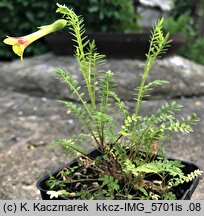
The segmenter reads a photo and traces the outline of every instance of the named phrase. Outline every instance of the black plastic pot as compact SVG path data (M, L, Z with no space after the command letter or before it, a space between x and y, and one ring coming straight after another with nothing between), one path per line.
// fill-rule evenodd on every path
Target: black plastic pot
M117 33L87 33L89 39L94 39L96 43L96 46L101 54L105 54L109 58L115 58L122 59L120 58L137 59L143 59L141 60L147 59L145 55L149 48L149 40L150 38L149 33ZM73 55L74 53L73 43L68 33L64 32L57 33L48 35L44 38L46 42L52 51L56 55ZM169 38L173 40L170 47L169 46L167 53L163 57L170 56L176 54L180 46L184 44L186 40L183 36L175 34Z
M183 184L176 187L175 186L175 191L180 191L178 199L183 200L190 200L192 196L192 195L196 188L199 182L200 178L198 177L196 177L193 181L186 183ZM47 193L48 189L49 190L46 185L46 181L49 180L49 176L51 175L47 175L43 177L37 182L37 187L40 191L42 199L45 200L50 200L50 196ZM185 165L186 166L182 169L185 174L187 174L199 168L197 165L185 161L181 161L183 165ZM78 164L77 162L77 158L66 165L56 170L51 173L54 177L55 176L64 168L68 166L74 166ZM92 158L96 158L96 157L101 155L101 153L97 150L92 150L88 155L92 157ZM63 197L59 197L57 198L53 198L52 201L53 199L62 200L69 200ZM174 160L174 159L169 158L169 159Z

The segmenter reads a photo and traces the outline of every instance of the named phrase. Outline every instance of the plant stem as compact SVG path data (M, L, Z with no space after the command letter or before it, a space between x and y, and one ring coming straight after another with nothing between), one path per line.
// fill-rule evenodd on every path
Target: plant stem
M148 58L145 64L144 71L140 85L139 90L138 96L137 99L135 113L137 118L138 115L140 110L140 106L143 98L144 92L144 86L147 78L149 74L150 69L152 64L151 63L151 58ZM150 52L149 50L148 57ZM150 46L151 48L151 45Z

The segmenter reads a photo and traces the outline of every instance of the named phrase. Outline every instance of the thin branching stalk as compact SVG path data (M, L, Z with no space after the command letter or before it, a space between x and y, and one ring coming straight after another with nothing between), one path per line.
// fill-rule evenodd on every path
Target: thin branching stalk
M146 54L147 58L144 68L144 71L142 77L141 83L139 89L138 96L136 101L136 105L135 112L136 116L138 116L140 110L140 106L144 95L144 88L146 81L147 77L149 76L149 72L152 66L156 59L160 54L164 53L166 48L170 42L170 40L168 40L169 36L169 34L168 34L165 36L163 36L162 26L163 26L164 19L162 18L153 29L152 35L150 41L150 47L148 53Z

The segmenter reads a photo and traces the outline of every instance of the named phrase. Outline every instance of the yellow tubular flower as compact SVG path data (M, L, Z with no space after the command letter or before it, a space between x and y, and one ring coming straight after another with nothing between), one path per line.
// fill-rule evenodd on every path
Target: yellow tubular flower
M64 28L66 26L67 22L67 21L63 19L60 19L51 24L39 27L39 30L35 32L25 36L17 37L11 37L7 36L7 38L3 41L5 44L12 45L12 50L13 48L14 53L21 57L21 61L23 58L24 49L33 42L46 35L60 30Z

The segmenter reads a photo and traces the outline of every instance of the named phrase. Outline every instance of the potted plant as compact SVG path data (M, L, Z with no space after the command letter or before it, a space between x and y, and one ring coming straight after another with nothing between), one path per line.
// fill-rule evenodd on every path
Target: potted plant
M52 145L60 145L65 152L76 151L80 156L75 160L49 175L39 180L37 185L41 192L43 199L53 198L62 199L189 199L194 191L202 172L196 165L178 160L171 159L165 155L163 150L165 146L171 139L172 134L179 132L188 133L192 132L192 127L198 119L195 113L185 118L178 119L175 114L183 109L181 105L174 102L165 104L159 108L157 112L149 116L140 116L140 110L141 104L145 96L152 87L168 83L166 80L156 80L150 83L145 83L150 71L157 57L164 53L169 44L169 34L164 35L162 30L164 19L159 20L157 24L152 31L150 41L150 48L146 55L147 60L145 64L140 86L136 90L137 93L134 113L130 113L124 103L115 92L114 74L110 70L104 71L102 67L105 63L104 55L99 54L96 49L94 41L84 40L86 39L83 19L75 14L72 10L65 6L58 4L57 12L62 14L63 18L50 25L41 27L40 30L25 37L15 38L8 37L4 42L13 46L13 50L22 57L24 49L30 43L45 35L61 29L67 26L74 38L75 44L75 55L78 62L81 73L84 79L84 86L79 86L72 76L64 70L59 69L56 72L69 87L74 95L76 95L81 105L76 104L70 101L60 101L66 105L68 113L73 112L81 120L86 131L86 133L60 140L55 140ZM95 149L88 153L78 142L94 143Z

